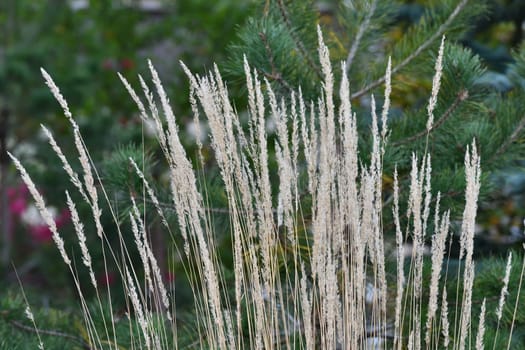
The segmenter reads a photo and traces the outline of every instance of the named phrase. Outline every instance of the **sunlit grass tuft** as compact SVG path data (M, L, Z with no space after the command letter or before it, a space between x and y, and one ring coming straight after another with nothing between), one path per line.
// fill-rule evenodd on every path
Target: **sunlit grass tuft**
M386 67L384 104L381 116L377 116L373 95L371 113L372 151L367 164L358 155L357 121L350 102L349 82L342 63L342 76L338 93L325 43L319 29L319 55L324 79L317 102L304 101L300 90L283 99L276 95L269 84L245 61L249 121L245 128L231 103L226 86L217 68L204 76L194 75L183 65L190 83L190 100L196 123L204 115L210 129L210 139L227 197L233 260L233 285L229 285L221 268L216 229L206 205L208 194L200 170L195 171L179 137L179 128L158 74L150 63L153 89L140 77L145 104L124 77L120 77L145 121L152 120L169 172L169 190L178 225L171 227L152 187L137 164L130 159L130 168L143 183L145 198L130 197L129 227L119 221L67 104L49 75L43 71L46 81L71 124L83 174L76 174L49 131L44 129L70 180L92 210L92 218L79 218L71 195L66 192L65 199L71 211L82 253L82 262L89 271L91 287L96 291L98 310L102 313L112 307L100 296L104 289L96 283L85 235L98 235L104 258L117 262L126 296L132 347L140 349L170 349L182 346L179 337L180 324L172 296L178 292L165 285L149 239L147 217L139 209L138 201L151 202L167 234L182 236L183 245L179 252L190 262L184 266L194 294L195 338L190 347L220 349L360 349L377 348L414 349L463 348L491 346L484 339L487 304L473 305L472 299L475 277L473 243L480 179L480 160L474 141L465 153L466 185L457 285L447 289L445 274L446 244L451 232L449 211L440 207L440 194L433 193L431 186L432 162L429 153L413 155L409 184L402 188L396 171L394 177L393 212L396 237L393 255L386 251L383 222L383 156L388 144L388 115L391 86L391 66ZM104 320L103 331L95 324L93 310L84 298L80 281L53 220L47 220L60 253L71 271L81 302L87 341L94 348L119 349L114 316ZM434 107L437 101L442 67L444 39L438 55L432 93L429 101L427 133L432 129ZM23 165L11 155L45 220L50 217L44 201ZM103 214L113 217L121 244L117 253L109 244L100 219ZM142 271L135 270L123 231L132 232ZM424 280L424 240L429 233L432 243L429 282ZM274 118L277 134L273 145L268 145L267 118ZM409 192L406 213L400 213L399 191ZM506 278L497 312L499 322L504 307L508 278ZM97 232L84 232L83 221L94 220ZM272 174L270 149L274 149L278 170ZM398 265L394 275L390 277L386 267L392 261ZM473 327L472 315L481 313L479 327ZM102 199L112 209L108 214L100 211ZM410 237L413 249L405 256L405 242ZM277 194L271 189L274 176L279 180Z

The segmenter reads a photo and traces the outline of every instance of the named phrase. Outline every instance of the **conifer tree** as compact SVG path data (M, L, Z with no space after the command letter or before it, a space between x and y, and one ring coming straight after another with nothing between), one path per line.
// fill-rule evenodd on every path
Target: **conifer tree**
M465 188L465 165L463 155L474 139L481 158L482 166L480 204L491 199L498 190L492 180L494 174L508 166L515 166L525 158L525 80L525 46L520 42L522 15L517 1L485 0L481 1L455 0L410 2L381 0L320 1L266 0L255 18L251 17L239 31L238 38L230 47L230 60L222 66L230 81L238 81L241 87L245 78L242 62L243 56L276 92L286 98L291 92L300 93L317 106L323 79L319 58L316 27L320 25L329 48L336 81L340 81L343 71L349 76L352 111L356 113L359 126L359 153L365 164L373 146L371 110L375 99L376 114L381 117L387 67L391 61L392 83L391 106L388 118L388 139L383 160L383 207L389 206L393 203L392 174L399 173L401 204L409 197L410 172L412 153L420 157L429 152L432 166L432 192L441 194L441 205L452 209L454 251L461 229L459 222L464 208ZM516 23L512 40L513 49L510 56L499 56L471 41L480 26L499 21L511 21ZM395 225L389 209L383 211L383 233L393 239ZM441 84L437 100L433 100L432 81L436 79L436 70L441 70ZM477 283L494 283L493 276L482 272ZM506 84L491 79L494 69L499 70ZM496 344L497 335L491 334L487 336L487 344ZM442 70L438 68L440 46L443 42ZM496 261L486 260L488 266L495 269ZM434 225L428 224L427 240ZM304 202L310 200L305 189ZM476 255L484 252L476 247ZM431 114L434 123L428 123Z
M460 0L428 1L410 6L403 1L369 0L318 2L306 1L267 0L261 8L262 16L251 18L239 31L238 40L231 47L230 61L224 67L230 79L242 81L243 75L241 60L244 55L276 91L284 93L301 90L303 95L315 102L322 82L317 52L316 26L319 22L330 49L333 66L338 67L342 61L349 76L353 111L359 116L360 130L360 153L365 156L371 146L370 133L370 100L375 96L378 115L383 103L385 72L388 60L392 61L392 107L389 118L390 132L384 160L385 203L390 199L389 182L396 166L402 178L407 182L412 151L420 155L428 148L434 170L432 189L441 192L445 205L456 209L456 214L461 214L461 201L464 191L463 176L464 172L463 155L466 147L474 137L480 151L483 170L483 182L481 200L487 199L492 190L489 180L491 173L525 156L525 147L519 140L523 139L525 123L524 85L522 78L525 71L525 50L523 46L515 50L506 72L512 87L504 93L484 78L488 64L463 44L472 34L472 29L493 10L501 9L497 1L478 1ZM434 125L427 131L428 111L431 84L441 39L445 38L441 87L434 111ZM340 68L335 74L342 74Z
M419 348L424 341L427 348L438 348L442 343L438 318L438 290L449 227L449 212L440 214L439 205L447 207L464 202L460 258L457 279L463 270L463 283L442 286L443 343L463 350L473 336L472 305L480 298L474 285L473 239L480 177L478 149L482 155L485 185L491 173L523 153L523 85L519 77L525 73L525 50L517 50L508 74L515 86L504 94L483 81L484 62L458 41L485 11L484 2L461 0L432 1L416 22L399 31L403 10L386 0L341 2L340 18L316 7L317 1L265 1L262 17L251 19L240 33L240 42L231 47L232 60L226 67L232 77L246 79L249 98L247 134L230 101L226 86L218 70L206 76L195 75L183 66L190 82L190 101L196 120L201 107L209 122L216 169L208 164L208 150L198 143L199 157L196 173L183 148L173 112L156 70L150 65L156 95L141 78L141 84L170 173L169 190L149 186L150 156L141 149L122 149L112 157L102 180L96 173L97 183L105 182L130 192L127 224L111 214L119 229L120 247L127 246L119 228L131 226L144 271L144 283L136 276L129 253L123 253L121 275L129 300L126 314L136 328L129 327L132 340L147 348L172 348L188 338L193 346L216 348L364 348L375 347ZM192 334L177 335L184 320L172 315L159 264L149 245L147 224L155 218L172 233L155 192L164 197L181 234L194 300ZM510 325L510 332L500 337L511 346L513 327L524 323L518 308L524 268L519 278L509 255L497 316L496 335L485 336L485 302L494 303L493 298L483 296L475 348L483 348L484 341L496 347L500 322ZM97 190L85 146L65 100L47 73L43 75L72 125L84 176L81 181L54 142L50 140L73 184L91 208L99 237L103 238ZM382 237L394 227L396 232L397 292L395 311L386 301L394 296L386 291L390 279ZM91 344L117 344L125 335L112 335L104 320L104 331L99 333L91 311L82 301L87 338ZM406 230L414 239L410 272L404 278L403 237L398 213L406 212L413 229ZM427 295L428 272L424 272L422 238L427 228L434 228L430 290ZM44 217L51 218L42 197L21 162L10 154ZM222 200L232 228L212 229L216 223L208 211ZM512 321L503 308L508 284L518 286ZM85 266L92 268L79 218L73 216ZM77 274L53 222L55 241L76 282ZM120 76L145 121L149 119L145 107L130 84ZM334 79L341 79L341 101L333 101L332 67L340 67ZM276 117L277 133L267 141L265 118ZM216 190L203 181L214 181L212 171L219 171L225 189ZM393 201L395 223L379 219ZM312 100L312 120L307 120L302 96ZM301 210L309 207L317 215L310 224ZM350 109L359 119L359 148ZM215 234L232 235L226 250ZM296 159L302 143L307 169ZM409 209L399 208L399 194L408 198ZM435 225L426 224L431 207L435 208ZM159 98L167 127L161 121L155 97ZM322 37L330 40L332 65ZM493 285L498 276L475 281ZM450 305L447 296L455 293L457 306ZM290 110L280 100L290 95ZM152 210L142 211L140 204L152 204ZM305 172L309 178L296 180L297 174ZM75 212L70 196L66 191L68 206ZM452 336L449 340L449 319L453 321ZM263 79L267 94L262 91L259 76ZM385 121L391 104L388 128ZM112 314L106 321L116 324ZM440 203L431 206L430 197ZM303 240L302 231L311 234ZM428 182L432 171L432 190Z

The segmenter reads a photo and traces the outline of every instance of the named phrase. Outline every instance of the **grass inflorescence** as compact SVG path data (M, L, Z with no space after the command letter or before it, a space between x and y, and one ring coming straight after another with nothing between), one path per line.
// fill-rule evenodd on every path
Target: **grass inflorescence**
M405 349L472 348L483 349L501 343L503 336L510 347L519 298L508 300L509 276L513 261L509 254L505 277L495 300L492 295L480 296L476 289L476 267L472 254L481 168L475 141L465 152L465 207L460 226L460 260L456 267L448 265L447 244L452 233L450 212L440 206L440 194L431 192L432 161L429 153L413 154L411 171L405 186L394 172L391 206L385 205L383 186L383 157L389 138L388 121L392 66L386 66L384 104L378 116L373 95L371 106L371 161L360 161L356 115L352 110L349 84L344 61L341 66L342 77L337 90L328 52L319 28L319 57L323 83L318 100L305 102L300 89L285 98L278 97L267 82L245 61L248 121L245 126L231 103L226 85L216 67L205 76L194 75L183 65L190 83L190 101L197 126L203 113L210 130L210 141L227 198L233 275L227 277L221 266L217 228L207 207L208 193L199 168L195 169L181 142L176 119L157 72L150 63L152 89L147 81L139 76L143 99L124 78L120 76L144 120L152 123L169 171L170 208L178 219L173 227L144 171L130 158L130 169L143 184L143 199L130 194L128 219L122 225L85 146L79 128L57 86L44 70L43 76L71 124L82 171L76 174L48 129L43 129L81 200L91 208L92 218L79 217L73 195L66 191L64 199L70 209L84 264L74 267L47 209L45 201L22 164L11 156L52 231L54 241L71 272L80 300L85 332L83 340L91 348L119 349L122 341L137 349L207 348L216 349L355 349L382 348ZM184 268L194 294L192 333L183 330L188 327L184 314L178 314L173 296L178 292L165 283L152 246L145 208L149 203L167 235L182 237L182 246L175 249L185 262ZM124 316L129 322L127 339L120 339L116 314L103 294L110 291L96 282L86 235L97 235L105 261L116 261L127 301ZM433 111L438 98L445 41L443 37L435 68L436 72L428 105L427 133L433 129ZM114 220L120 244L117 249L109 243L100 217L108 214ZM392 210L396 241L388 246L382 219L385 210ZM498 329L490 330L492 343L487 343L487 318L496 312ZM94 305L82 296L89 283L96 294ZM275 121L276 137L268 138L267 119ZM131 244L124 237L124 232L131 231L137 255L130 254ZM87 268L90 280L81 282L76 269ZM85 232L84 220L93 220L95 232ZM399 205L401 190L408 194L408 204ZM430 235L430 256L425 256L425 242ZM272 153L274 149L277 172L271 172ZM500 333L500 322L510 323L512 327ZM521 289L522 273L513 285ZM102 213L102 201L111 209ZM205 169L202 153L199 166ZM411 250L405 250L410 239Z

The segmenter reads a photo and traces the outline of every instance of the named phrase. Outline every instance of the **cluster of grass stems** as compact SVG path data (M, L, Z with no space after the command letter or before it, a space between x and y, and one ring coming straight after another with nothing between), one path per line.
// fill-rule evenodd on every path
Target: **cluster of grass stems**
M480 159L474 142L466 149L465 160L466 192L460 240L461 277L458 281L456 311L449 313L447 290L444 280L447 238L450 234L450 212L440 208L440 195L431 192L431 160L429 154L413 155L406 213L400 214L398 175L394 173L392 205L396 239L393 251L386 255L383 225L383 156L388 143L388 120L391 85L391 63L386 69L383 107L379 116L372 96L371 116L372 150L368 164L361 162L358 153L357 121L351 106L345 63L341 66L342 78L337 92L327 49L319 29L319 59L324 77L320 96L317 101L305 102L300 91L280 100L271 88L245 60L249 120L245 128L230 101L227 89L217 68L204 76L194 75L183 65L190 82L190 99L197 127L200 114L205 114L210 130L210 138L228 201L233 254L234 286L227 285L217 253L217 234L210 213L206 209L207 193L201 177L206 175L195 171L181 143L175 117L157 73L150 62L153 89L139 76L145 103L125 79L119 76L138 108L142 119L154 121L157 139L169 169L169 187L178 227L171 228L155 193L141 169L130 159L133 170L143 183L144 199L153 204L167 234L181 234L183 243L179 253L192 263L185 265L195 297L194 310L197 320L195 347L217 349L344 349L389 348L397 349L484 348L485 300L481 306L477 330L472 325L472 295L474 276L473 243L480 179ZM130 328L134 349L179 348L176 308L169 295L178 292L165 286L148 238L146 216L131 195L130 227L121 227L118 220L66 102L49 75L42 71L47 83L71 124L83 174L75 172L49 130L43 129L80 198L91 207L96 230L105 259L117 260L127 300L127 315L134 326ZM11 155L50 229L63 260L70 269L78 292L91 348L119 348L114 319L104 320L104 330L97 329L91 311L82 295L81 282L43 198L21 163ZM113 308L102 301L101 294L105 288L97 284L83 226L71 194L65 195L81 250L83 266L87 269L101 309ZM267 123L269 117L274 118L276 126L275 151L278 168L278 195L274 198L269 167ZM107 202L122 244L118 254L110 247L101 222L101 200ZM431 130L440 83L444 42L443 38L435 66L432 94L429 100L427 132ZM140 273L134 269L123 233L131 230L142 264ZM424 241L427 233L431 234L431 279L423 284ZM385 264L391 258L397 262L396 279L389 283ZM496 315L500 318L507 291L508 270ZM311 198L307 209L300 199L302 186ZM405 263L405 243L410 237L412 249ZM199 144L201 167L204 162ZM34 319L28 307L28 318Z

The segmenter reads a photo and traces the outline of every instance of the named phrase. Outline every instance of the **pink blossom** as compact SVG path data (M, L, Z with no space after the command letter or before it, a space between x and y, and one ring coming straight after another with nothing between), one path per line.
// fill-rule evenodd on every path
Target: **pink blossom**
M26 198L18 197L14 199L9 203L9 211L15 216L19 216L24 212L27 207L27 203Z
M44 224L40 225L37 225L28 227L30 228L30 233L35 242L40 243L47 243L51 241L52 239L52 233L48 226Z
M175 273L174 273L170 271L169 271L165 273L165 278L166 282L172 283L174 282L176 277Z
M25 184L21 184L15 187L11 187L7 188L8 205L9 219L7 223L7 233L8 239L12 239L14 232L14 227L13 222L20 218L23 213L28 207L28 202L27 202L29 191Z
M59 216L55 218L55 222L57 226L58 229L68 223L71 217L71 214L68 209L62 209L62 210Z
M16 187L11 187L7 189L7 193L9 201L9 210L11 214L16 216L20 216L27 207L27 200L29 191L25 184L22 184Z
M9 187L6 192L7 192L7 195L9 199L11 199L15 197L18 191L17 188Z
M115 64L114 60L110 58L107 58L102 61L101 66L104 70L114 70L115 68Z
M110 271L106 271L101 275L98 276L97 281L101 286L111 286L116 280L116 276L114 272Z
M29 189L28 188L25 184L22 184L18 186L18 191L21 196L27 197L29 193Z
M49 242L52 238L52 232L46 224L42 223L43 224L30 225L29 227L30 233L35 242L40 243L45 243ZM58 229L69 222L71 215L68 209L63 209L59 215L55 219L55 223Z
M16 187L9 187L7 190L7 194L9 199L11 199L17 197L27 197L29 191L26 185L25 184L21 184Z
M120 65L123 70L129 70L135 67L133 66L135 65L133 60L128 58L124 58L120 60Z

